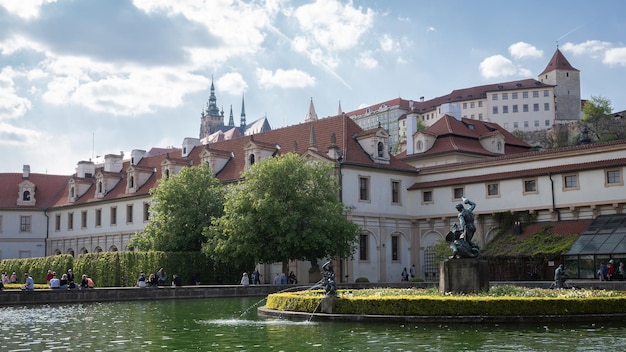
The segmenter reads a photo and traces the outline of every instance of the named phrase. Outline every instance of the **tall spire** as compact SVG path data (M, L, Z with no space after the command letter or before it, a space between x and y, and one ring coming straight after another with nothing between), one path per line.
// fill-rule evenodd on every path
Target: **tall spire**
M309 142L309 149L311 149L317 151L316 134L315 136L314 124L311 124Z
M312 98L311 97L310 103L309 110L305 118L305 122L315 121L318 120L318 117L315 111L315 110Z
M246 117L245 110L244 97L242 94L241 116L240 125L240 127L242 131L240 132L244 133L246 128Z
M338 110L337 115L340 116L338 115L342 115L343 111L341 106L341 102L339 99Z
M234 119L232 107L232 103L230 106L229 122L228 125L229 127L233 127L234 125Z
M213 116L219 116L220 114L219 108L217 106L217 101L215 93L215 89L213 80L213 76L212 78L210 90L210 95L207 110L207 114Z

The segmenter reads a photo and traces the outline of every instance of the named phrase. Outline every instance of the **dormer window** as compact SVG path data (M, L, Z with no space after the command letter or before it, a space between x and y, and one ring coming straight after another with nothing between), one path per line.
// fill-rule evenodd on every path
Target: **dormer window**
M500 152L502 151L502 142L497 142L497 151Z
M30 191L24 191L23 194L22 200L26 202L30 201Z
M419 151L422 151L423 149L423 143L422 141L418 141L417 144L417 148L415 148Z
M75 198L75 189L76 188L72 187L70 189L70 196L71 198Z
M252 166L255 162L255 156L254 154L250 154L249 159L249 165Z
M132 188L130 189L134 188L134 176L131 175L129 178L129 188Z
M168 179L169 179L170 175L170 171L168 167L166 170L165 168L165 178Z
M378 142L378 157L380 158L384 157L384 144L382 142Z
M19 184L19 188L17 197L16 201L18 206L34 206L36 202L35 197L35 184L28 180L25 180Z
M97 192L98 193L103 193L103 185L102 181L98 181Z

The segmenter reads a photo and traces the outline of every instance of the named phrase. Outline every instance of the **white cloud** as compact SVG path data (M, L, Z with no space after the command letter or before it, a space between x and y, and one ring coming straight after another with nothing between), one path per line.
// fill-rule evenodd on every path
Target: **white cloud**
M217 80L216 83L219 87L220 91L223 91L233 95L240 95L244 93L248 87L247 83L245 81L240 73L236 72L232 72L224 75Z
M17 146L40 145L42 136L39 132L32 130L16 127L7 123L0 122L0 145L9 146Z
M256 68L256 76L259 86L263 88L271 88L275 87L286 88L302 88L314 86L316 82L315 78L305 72L296 69L286 70L279 69L274 73L269 70L261 68Z
M58 0L0 0L0 6L4 7L9 13L13 13L19 17L28 20L40 17L39 16L41 7L46 4L55 2Z
M518 75L519 74L523 74L527 71L518 69L510 60L501 55L495 55L486 58L480 63L479 68L482 76L487 79L494 78Z
M20 72L14 71L12 67L4 67L0 73L0 121L5 120L12 119L23 116L32 106L31 101L18 95L15 89L15 85L14 78L23 75Z
M538 49L534 46L524 42L518 42L509 46L508 50L512 57L516 59L520 59L529 57L532 58L539 58L543 57L543 51Z
M378 65L378 61L374 59L371 55L372 55L372 51L367 51L365 52L360 54L360 55L356 62L357 66L362 67L368 69L373 69L377 67Z
M436 32L436 29L432 26L430 26L427 28L427 32Z
M394 50L394 42L392 38L387 34L384 34L379 41L382 50L388 52Z
M20 35L14 35L1 42L0 43L0 53L7 56L15 53L22 50L31 50L39 52L45 52L43 45Z
M602 62L611 65L615 65L626 66L626 47L619 48L613 48L606 51Z
M611 47L611 43L595 40L589 40L585 42L578 44L566 43L561 47L563 51L569 52L575 55L588 55L592 57L597 58L601 57L603 53Z
M306 34L312 38L317 45L326 50L335 51L339 51L351 49L357 45L364 34L372 27L373 23L374 12L368 8L363 12L361 8L352 7L352 1L344 5L338 1L334 0L318 0L313 3L302 6L296 9L294 13L299 22L301 28Z

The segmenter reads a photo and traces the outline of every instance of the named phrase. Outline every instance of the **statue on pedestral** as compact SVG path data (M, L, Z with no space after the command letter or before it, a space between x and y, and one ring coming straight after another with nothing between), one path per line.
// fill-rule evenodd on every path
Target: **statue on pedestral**
M323 283L326 296L336 296L336 288L335 273L333 267L332 261L328 261L322 266L323 272Z
M472 239L476 230L473 211L477 204L466 198L462 198L462 203L456 204L456 208L459 212L458 217L460 226L453 224L451 231L446 236L446 241L450 243L450 247L453 252L453 256L450 258L474 258L479 256L479 247ZM469 208L465 208L465 204L469 204Z

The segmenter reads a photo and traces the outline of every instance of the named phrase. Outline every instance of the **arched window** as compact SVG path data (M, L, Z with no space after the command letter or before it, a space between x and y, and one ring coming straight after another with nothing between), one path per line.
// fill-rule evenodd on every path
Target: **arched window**
M134 188L134 176L130 176L129 181L129 188Z
M169 169L165 169L165 178L168 179L169 179L170 175L170 173Z
M254 164L255 162L255 156L254 154L250 154L249 159L249 164L250 166Z
M98 184L98 193L102 193L103 191L103 185L102 181L99 181Z
M70 197L74 198L75 196L75 192L74 187L71 187L70 190Z
M497 151L502 151L502 142L498 142L497 145Z
M423 143L422 141L418 141L417 144L417 148L415 148L419 151L423 150Z
M382 142L378 142L378 157L381 158L384 156L384 144Z
M24 191L23 194L23 201L30 201L30 191Z

